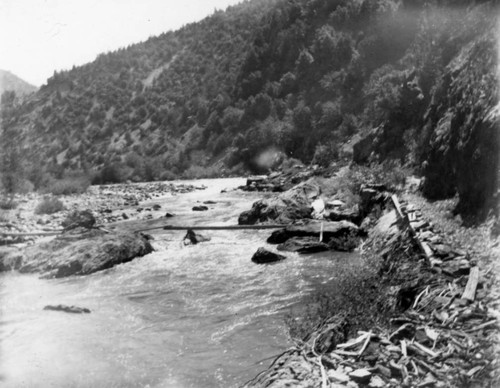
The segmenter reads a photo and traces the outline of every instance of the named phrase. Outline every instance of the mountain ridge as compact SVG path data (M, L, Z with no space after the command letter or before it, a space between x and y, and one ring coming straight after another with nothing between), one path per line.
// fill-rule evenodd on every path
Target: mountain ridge
M354 135L363 139L355 145L353 158L359 163L382 163L389 159L408 165L424 176L424 192L433 199L482 192L475 207L471 195L460 207L466 213L488 212L498 185L498 155L498 116L489 114L498 101L498 82L496 50L497 4L481 0L471 5L464 1L328 0L263 1L253 0L217 12L201 21L110 53L99 55L94 62L55 74L36 94L24 102L8 101L3 107L4 139L18 142L31 175L46 173L61 177L69 170L95 171L95 183L109 180L100 173L106 168L116 169L115 179L152 180L183 176L194 177L265 171L273 162L289 158L325 165L344 156L343 145ZM484 169L475 185L463 181L476 168ZM258 164L263 150L273 155L265 165ZM463 95L470 95L468 103L460 103Z
M0 69L0 96L6 91L13 91L19 95L26 95L35 92L39 88L31 84L9 71Z

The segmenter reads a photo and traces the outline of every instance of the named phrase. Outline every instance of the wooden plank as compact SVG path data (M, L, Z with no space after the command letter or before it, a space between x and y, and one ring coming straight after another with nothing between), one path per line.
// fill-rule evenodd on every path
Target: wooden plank
M468 300L472 302L475 300L475 296L478 283L479 279L479 269L476 265L476 267L471 268L468 281L465 289L462 295L462 299L464 299Z
M359 337L358 338L348 342L347 343L339 344L337 346L338 349L346 349L360 344L364 342L368 335L369 336L371 334L367 333L365 334L363 334Z
M250 230L273 229L279 229L284 228L288 225L276 224L271 224L269 225L229 225L213 226L209 225L205 226L181 225L172 225L160 226L136 230L136 232L141 232L153 230L160 229L171 231L188 230L188 229L195 230Z
M392 201L394 205L399 218L404 219L405 217L405 216L401 208L401 205L396 195L392 195L391 198Z
M415 239L425 256L427 260L431 261L429 260L434 256L432 251L428 244L426 242L422 242L419 238L415 238Z
M20 233L12 233L0 232L0 236L7 237L20 237L41 236L51 236L58 235L62 233L62 229L61 231L41 232Z

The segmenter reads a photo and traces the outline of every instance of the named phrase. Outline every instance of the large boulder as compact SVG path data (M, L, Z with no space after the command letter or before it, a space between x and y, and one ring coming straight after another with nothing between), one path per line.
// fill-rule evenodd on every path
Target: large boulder
M41 273L44 278L58 278L76 275L85 275L110 268L116 265L128 262L138 257L143 256L154 251L146 235L129 232L117 232L107 233L98 229L94 229L78 234L65 233L50 241L38 244L27 248L24 253L24 258L19 270L24 273Z
M319 186L311 181L302 183L283 193L276 197L260 200L254 203L251 209L242 213L237 221L241 225L250 225L269 222L287 224L299 219L310 218L313 210L311 204L314 200L318 198L321 193Z
M96 219L90 210L84 210L82 211L76 210L70 213L69 213L67 217L63 220L62 225L65 230L70 230L78 228L83 228L90 229L94 227L96 223Z
M266 242L273 244L283 244L289 239L298 237L303 238L311 237L319 240L321 231L323 235L322 242L328 245L330 249L345 251L349 251L356 247L361 233L360 229L353 223L346 221L332 222L318 221L314 220L302 225L290 225L283 229L278 230L272 233Z
M293 237L278 245L277 249L280 251L284 251L302 253L314 253L326 251L330 249L328 245L322 242L320 242L318 238L314 237Z
M286 259L286 257L282 255L269 251L262 247L257 250L255 254L253 255L251 260L255 263L260 264L266 264L275 262L280 261Z

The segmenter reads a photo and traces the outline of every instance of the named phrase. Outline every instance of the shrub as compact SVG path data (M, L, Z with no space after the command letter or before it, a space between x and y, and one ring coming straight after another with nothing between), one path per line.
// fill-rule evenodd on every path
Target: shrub
M61 195L80 194L86 192L86 191L90 185L90 181L88 177L82 177L78 178L67 178L50 181L47 186L43 190L44 193L55 195Z
M93 178L91 183L94 185L103 184L121 183L127 181L127 174L123 166L118 163L113 163L111 164L106 164Z
M159 180L161 181L174 180L178 179L177 175L173 172L170 170L164 170L160 175Z
M311 164L317 164L322 167L328 167L331 163L339 158L339 150L338 146L333 143L329 143L325 145L321 144L317 145L315 151Z
M35 209L35 214L53 214L63 210L64 206L62 202L58 199L54 197L44 197L42 201L39 203Z
M190 179L211 178L215 178L220 176L220 172L218 168L214 166L210 167L192 166L190 168L183 172L182 177L185 179Z
M13 199L9 199L5 198L0 200L0 209L5 210L11 210L16 208L18 204Z

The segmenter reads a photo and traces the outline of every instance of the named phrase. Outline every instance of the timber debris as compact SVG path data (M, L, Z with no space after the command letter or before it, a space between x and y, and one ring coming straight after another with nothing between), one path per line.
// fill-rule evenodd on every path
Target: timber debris
M311 369L307 378L293 386L330 387L473 387L494 386L497 357L494 349L498 336L498 322L488 308L488 290L493 284L492 275L482 270L467 252L448 245L445 237L434 231L433 226L423 218L421 211L410 204L400 202L396 196L392 196L391 201L399 220L398 225L401 232L406 234L420 250L420 264L425 270L412 289L405 306L396 312L386 327L376 327L345 336L346 316L339 314L331 317L294 349L280 356L270 368L248 383L246 387L264 386L268 387L281 386L278 382L290 376L281 376L277 369L289 368L294 373L304 368L297 369L296 365L307 362ZM385 249L385 256L390 262L390 246ZM394 238L387 243L395 245ZM389 301L395 304L397 299Z

